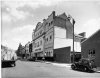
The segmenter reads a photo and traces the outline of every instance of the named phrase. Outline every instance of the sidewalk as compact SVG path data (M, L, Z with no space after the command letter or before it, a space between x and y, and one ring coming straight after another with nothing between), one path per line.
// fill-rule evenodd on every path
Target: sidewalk
M49 62L45 61L45 63L50 64L61 67L71 67L71 63L61 63L53 62ZM100 73L100 67L97 67L97 69L95 71L98 73Z
M71 67L71 63L63 63L51 62L47 62L47 61L44 63L50 64L61 67Z

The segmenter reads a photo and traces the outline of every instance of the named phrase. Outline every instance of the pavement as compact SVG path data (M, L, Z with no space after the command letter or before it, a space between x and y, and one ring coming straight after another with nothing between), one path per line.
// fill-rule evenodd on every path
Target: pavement
M44 63L50 64L61 67L71 67L71 64L65 63L58 63L50 62L46 62Z
M57 63L51 62L46 62L44 63L50 64L61 67L71 67L71 63L59 63L55 62ZM96 67L98 68L93 70L97 72L100 73L100 67Z

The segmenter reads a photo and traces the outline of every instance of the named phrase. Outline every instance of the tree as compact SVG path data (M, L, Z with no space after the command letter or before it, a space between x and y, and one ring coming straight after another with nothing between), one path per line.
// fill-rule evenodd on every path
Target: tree
M16 52L17 56L22 56L22 50L23 48L20 42L18 48Z

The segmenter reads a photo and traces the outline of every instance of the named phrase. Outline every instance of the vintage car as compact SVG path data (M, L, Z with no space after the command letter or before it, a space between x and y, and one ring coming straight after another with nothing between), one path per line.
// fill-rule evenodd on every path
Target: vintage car
M94 71L95 68L96 70L96 67L94 61L95 60L86 59L82 59L78 62L74 62L71 66L72 69L75 70L88 71L86 72Z

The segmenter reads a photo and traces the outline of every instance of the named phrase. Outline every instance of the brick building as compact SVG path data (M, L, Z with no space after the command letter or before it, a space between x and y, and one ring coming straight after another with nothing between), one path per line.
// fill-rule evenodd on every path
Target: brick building
M100 68L100 28L98 31L88 38L81 43L82 51L82 57L84 58L88 58L93 59L97 67L98 65Z
M45 59L54 59L54 52L55 54L54 49L58 50L57 49L65 47L70 47L70 54L73 49L72 47L73 45L73 26L71 22L71 20L69 20L65 13L62 14L57 16L55 15L55 11L53 11L48 17L48 18L43 20L43 23L39 22L36 27L34 31L33 46L33 53L36 55L34 56L39 58L37 59L42 59L40 58L45 57ZM75 52L81 52L81 48L80 43L82 36L80 35L76 35L76 34L74 35L78 37L76 38L75 36L75 43L74 47L75 45ZM65 57L69 56L71 55L68 55ZM63 53L65 53L68 51L66 50L67 51ZM77 44L77 47L76 47L75 44L76 46Z

